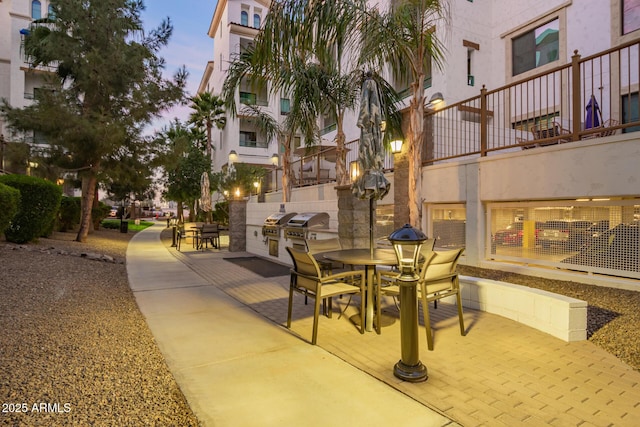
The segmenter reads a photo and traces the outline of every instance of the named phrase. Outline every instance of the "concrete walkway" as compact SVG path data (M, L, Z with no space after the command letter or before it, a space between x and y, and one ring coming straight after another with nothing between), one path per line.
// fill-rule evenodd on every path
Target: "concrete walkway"
M360 425L377 426L455 426L445 417L317 346L311 346L228 295L176 258L160 241L161 226L154 226L138 234L132 239L127 252L127 267L130 285L139 306L170 368L196 415L205 426L327 426L335 425L356 426ZM254 274L217 257L216 275L242 281L244 276ZM209 253L199 253L198 257L207 258Z
M499 316L467 309L464 314L467 336L459 336L455 307L440 303L432 316L436 349L427 352L423 328L420 329L420 355L429 372L428 382L407 383L394 378L392 370L400 355L399 316L390 300L385 312L382 334L368 333L360 335L348 318L356 313L352 303L343 317L320 318L318 346L311 346L311 305L305 306L302 296L294 300L294 320L290 331L283 327L286 322L288 276L264 278L223 259L248 254L227 252L225 248L198 252L187 242L180 253L160 242L161 224L136 234L129 245L127 258L130 286L168 364L196 415L207 426L367 425L372 426L481 426L547 425L562 426L635 426L640 415L640 373L587 341L569 343Z

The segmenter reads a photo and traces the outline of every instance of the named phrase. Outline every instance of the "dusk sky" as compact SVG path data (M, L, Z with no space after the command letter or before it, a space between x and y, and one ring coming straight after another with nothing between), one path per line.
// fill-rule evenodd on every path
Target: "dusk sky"
M161 51L161 55L166 61L165 74L171 77L182 65L186 66L189 76L186 90L189 96L195 95L203 74L207 61L213 59L213 40L206 34L218 0L145 0L146 9L142 17L144 25L146 29L156 28L164 18L169 17L173 26L173 33L168 46ZM164 114L164 119L154 123L152 130L159 130L175 117L183 121L187 119L190 111L189 107L178 107Z

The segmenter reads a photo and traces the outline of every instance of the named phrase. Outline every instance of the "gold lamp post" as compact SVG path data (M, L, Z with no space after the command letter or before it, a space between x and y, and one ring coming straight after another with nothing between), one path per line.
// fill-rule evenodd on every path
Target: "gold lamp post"
M397 257L400 273L397 279L400 289L401 358L394 367L394 375L402 380L412 382L426 381L428 377L426 368L419 359L418 338L418 318L417 285L418 276L416 270L422 244L427 239L426 235L409 224L405 225L391 233L388 238L392 244Z

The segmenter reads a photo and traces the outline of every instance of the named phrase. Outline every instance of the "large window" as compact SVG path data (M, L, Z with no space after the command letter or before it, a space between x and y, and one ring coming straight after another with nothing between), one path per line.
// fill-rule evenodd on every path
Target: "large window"
M622 0L622 33L623 35L640 29L640 0Z
M253 15L253 27L256 28L260 28L261 23L261 19L260 15L256 13L256 14Z
M622 123L628 123L640 121L640 106L639 102L638 91L630 94L624 95L622 97ZM622 129L622 133L635 132L640 131L640 126L634 126Z
M246 26L248 26L248 12L243 10L242 12L241 10L241 25Z
M551 21L512 39L512 71L514 76L558 60L559 58L559 19L555 19Z

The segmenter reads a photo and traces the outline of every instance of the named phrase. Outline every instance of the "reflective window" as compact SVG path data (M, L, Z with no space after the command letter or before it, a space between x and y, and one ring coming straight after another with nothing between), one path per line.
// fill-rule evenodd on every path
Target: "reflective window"
M253 19L253 27L256 28L260 28L261 22L261 18L259 14L254 14Z
M622 35L627 34L636 30L640 29L640 0L623 0L622 5Z
M512 70L514 76L533 69L553 62L559 60L559 19L554 20L512 39Z
M248 12L246 11L242 11L241 14L241 25L246 26L248 26Z

